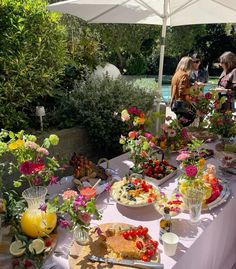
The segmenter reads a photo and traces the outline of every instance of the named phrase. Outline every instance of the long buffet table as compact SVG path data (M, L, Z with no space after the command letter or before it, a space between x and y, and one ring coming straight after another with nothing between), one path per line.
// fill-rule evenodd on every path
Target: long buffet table
M180 241L178 245L176 255L170 258L164 254L162 245L159 244L160 259L165 269L231 269L236 268L236 208L236 175L228 175L223 178L228 181L231 189L231 194L227 201L219 206L209 211L203 211L200 222L196 224L190 223L188 213L182 213L173 218L173 232L180 236ZM150 235L155 239L159 241L159 223L161 216L152 205L140 208L130 208L119 205L114 202L106 191L97 197L97 203L98 208L102 213L102 218L100 221L92 220L93 226L105 223L127 223L135 225L142 225L148 227ZM45 262L43 269L48 269L52 268L61 269L69 269L68 256L71 243L73 239L72 234L64 230L59 230L59 235L57 245L55 250L48 258ZM125 162L128 160L128 154L123 154L109 161L110 167L118 172L120 176L126 175L129 169ZM60 184L49 186L49 195L62 192L68 188L73 188L72 176L61 178ZM177 175L159 187L167 193L173 191L177 184ZM214 164L218 167L219 161L215 158L211 158L206 162ZM175 159L177 155L172 153L170 161L173 165L177 165ZM214 143L206 144L206 147L214 149ZM9 266L4 267L9 269Z

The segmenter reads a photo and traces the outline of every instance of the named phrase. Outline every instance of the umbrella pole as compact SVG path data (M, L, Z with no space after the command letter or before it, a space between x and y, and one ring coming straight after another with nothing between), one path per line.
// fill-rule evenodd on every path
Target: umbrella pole
M165 0L164 3L164 12L162 28L161 37L160 57L159 62L158 84L158 86L155 103L156 105L156 110L159 114L160 110L160 104L162 100L162 84L163 68L164 62L165 44L166 33L167 17L167 0ZM160 129L160 119L159 116L156 120L156 132L157 134Z

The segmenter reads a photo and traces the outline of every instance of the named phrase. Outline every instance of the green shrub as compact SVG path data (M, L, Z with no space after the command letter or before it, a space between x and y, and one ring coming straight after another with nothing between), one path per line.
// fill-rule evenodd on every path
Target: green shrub
M153 93L147 92L140 88L132 86L133 84L122 79L113 80L105 76L103 79L88 79L85 83L76 85L74 92L71 95L71 99L73 103L72 108L75 108L77 118L79 123L86 128L92 142L97 149L101 149L108 152L110 151L114 152L121 149L119 142L119 137L124 131L125 126L120 119L120 113L124 108L128 108L130 106L137 106L145 112L151 109L154 97Z
M27 127L29 115L34 114L35 107L32 108L31 103L41 97L53 95L55 86L58 81L59 75L63 72L65 60L66 47L64 27L59 24L60 17L54 13L50 13L46 11L46 1L40 0L2 0L0 7L0 30L1 34L0 43L0 87L1 91L0 96L0 127L18 129Z
M141 75L145 74L148 68L147 67L147 63L143 55L139 54L137 55L132 55L127 61L127 74L130 75Z

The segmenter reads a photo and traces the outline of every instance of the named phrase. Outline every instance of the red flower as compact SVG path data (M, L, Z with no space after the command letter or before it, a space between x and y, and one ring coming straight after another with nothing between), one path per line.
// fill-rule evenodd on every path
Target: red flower
M33 163L33 174L35 174L44 169L45 165L46 164L40 163L41 164Z
M212 98L212 94L209 92L208 91L205 95L205 98L209 100Z
M137 116L140 116L141 112L141 110L140 110L136 107L134 106L130 106L132 107L128 108L128 112L129 114L133 114Z
M26 162L21 163L19 167L19 170L21 173L26 175L35 174L42 170L45 166L43 163L41 164L34 163L29 161L24 161Z
M26 162L21 163L19 167L19 171L23 174L27 175L32 174L34 170L33 163L29 161L24 161Z

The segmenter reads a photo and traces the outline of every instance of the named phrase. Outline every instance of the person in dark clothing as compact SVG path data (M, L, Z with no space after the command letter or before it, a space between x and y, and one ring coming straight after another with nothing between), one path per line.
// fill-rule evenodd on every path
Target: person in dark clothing
M236 96L236 56L233 52L227 51L229 52L224 52L220 57L220 63L223 69L223 71L219 77L218 86L216 89L219 93L219 98L225 97L226 101L221 107L221 111L232 110L232 112L235 108L234 107L234 103Z
M207 68L204 68L202 65L202 61L200 55L196 53L194 53L191 57L193 61L193 69L190 75L190 81L193 86L195 82L196 83L200 86L204 86L204 84L208 82L208 78L209 76Z

